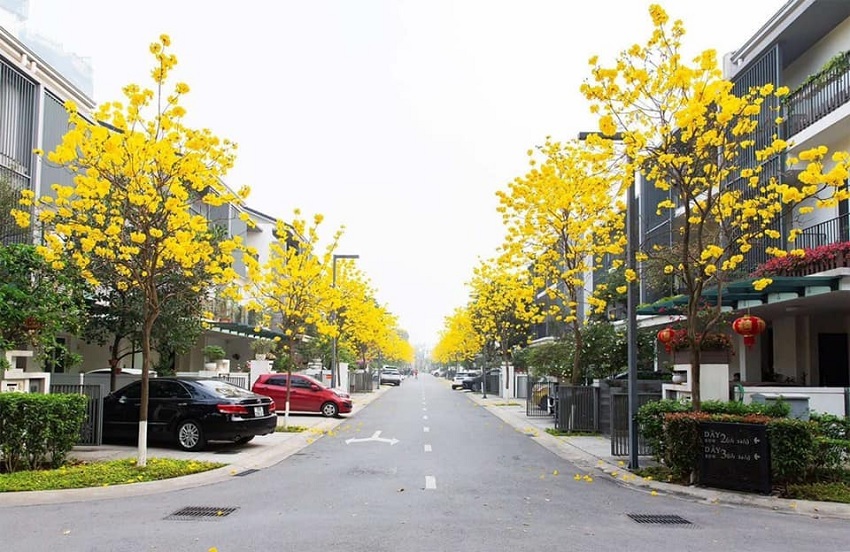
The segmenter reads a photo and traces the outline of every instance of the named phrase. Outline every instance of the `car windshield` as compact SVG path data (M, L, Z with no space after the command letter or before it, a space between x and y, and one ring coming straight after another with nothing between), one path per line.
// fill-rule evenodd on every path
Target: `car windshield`
M248 398L256 395L252 392L224 381L208 380L199 380L196 382L220 397L227 398Z
M387 369L383 370L384 375L385 374L399 374L401 373L397 370L393 369Z

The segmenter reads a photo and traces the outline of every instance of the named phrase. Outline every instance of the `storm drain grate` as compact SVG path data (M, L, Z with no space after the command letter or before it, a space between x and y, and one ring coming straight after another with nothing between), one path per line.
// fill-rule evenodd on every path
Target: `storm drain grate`
M678 525L692 525L691 522L677 515L640 514L627 514L634 521L640 524Z
M234 475L235 477L239 477L248 475L260 471L257 469L247 469Z
M164 519L169 520L186 521L199 520L214 520L225 517L239 509L236 507L219 507L191 506L185 507L171 514Z

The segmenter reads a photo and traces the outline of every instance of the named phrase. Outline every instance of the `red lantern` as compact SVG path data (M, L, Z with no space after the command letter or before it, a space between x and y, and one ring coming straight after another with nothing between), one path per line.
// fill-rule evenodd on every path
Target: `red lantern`
M671 346L670 344L675 337L676 333L672 328L668 327L663 329L658 332L657 337L658 341L662 343L667 351L670 352Z
M747 314L735 320L732 324L732 329L738 334L744 336L744 342L747 347L751 347L755 342L755 338L766 329L766 322L759 317Z

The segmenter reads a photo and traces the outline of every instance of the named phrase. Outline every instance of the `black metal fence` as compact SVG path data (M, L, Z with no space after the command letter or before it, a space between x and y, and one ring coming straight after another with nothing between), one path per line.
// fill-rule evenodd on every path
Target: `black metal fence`
M804 248L813 248L840 242L850 241L850 217L845 215L805 228L797 238L795 242L795 247Z
M217 378L244 389L249 389L249 374L238 374L228 373L226 374L219 374L215 377Z
M555 415L555 402L557 395L558 384L554 382L543 382L529 385L529 393L526 400L527 408L526 414L530 417L542 417Z
M629 425L630 419L629 414L628 393L614 393L612 388L611 399L611 455L616 456L629 456ZM661 399L661 393L638 393L638 408L644 404ZM652 449L640 435L638 435L638 455L647 456L652 455Z
M555 428L560 431L573 432L591 432L595 433L599 431L599 399L600 391L599 387L583 386L561 385L557 389L557 400L556 407Z
M80 432L79 445L102 445L102 419L103 401L101 393L101 386L96 384L91 385L77 384L54 384L50 386L50 392L56 394L81 394L87 396L89 400L87 407L86 417Z

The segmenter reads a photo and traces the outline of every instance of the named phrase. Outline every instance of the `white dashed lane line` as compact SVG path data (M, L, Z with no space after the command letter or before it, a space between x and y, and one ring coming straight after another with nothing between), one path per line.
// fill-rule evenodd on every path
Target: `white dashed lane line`
M424 452L428 453L431 452L432 452L432 446L429 444L425 444L424 447Z
M433 476L425 476L425 489L428 490L435 490L436 488L436 478Z
M423 428L424 432L430 432L430 428L426 426L426 427Z
M423 415L423 420L427 420L428 418L428 416L427 415Z

